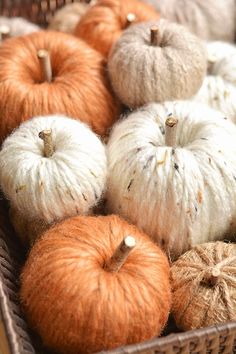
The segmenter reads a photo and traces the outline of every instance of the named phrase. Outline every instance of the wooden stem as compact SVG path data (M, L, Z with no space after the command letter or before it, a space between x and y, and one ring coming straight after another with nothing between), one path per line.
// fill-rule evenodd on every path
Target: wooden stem
M151 45L156 46L158 45L159 34L159 30L158 27L154 26L150 29L151 38L150 39Z
M41 138L44 142L44 156L47 157L51 157L53 155L54 151L52 137L52 131L50 130L44 130L39 133L39 138Z
M172 117L168 117L166 120L165 125L165 145L168 146L174 147L176 146L177 134L177 125L178 121L176 118Z
M110 260L106 263L104 268L108 271L111 272L118 272L125 262L129 254L134 247L135 247L136 243L135 239L131 236L126 236L114 253Z
M4 25L0 26L0 42L2 42L6 39L10 37L10 28L7 26Z
M217 284L220 274L220 270L218 269L213 269L211 272L211 274L208 280L210 284L210 285L215 286Z
M52 80L52 69L51 65L50 56L47 50L41 49L43 50L39 50L37 54L40 63L41 69L41 70L43 74L44 81L51 82Z
M126 20L127 18L127 24L129 25L133 23L136 19L136 15L132 13L128 13Z

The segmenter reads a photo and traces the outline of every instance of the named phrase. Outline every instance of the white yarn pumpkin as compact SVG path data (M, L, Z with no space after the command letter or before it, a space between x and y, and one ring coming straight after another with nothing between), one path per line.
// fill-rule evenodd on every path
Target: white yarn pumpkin
M137 24L132 26L124 32L120 39L115 43L110 53L108 64L109 73L114 90L121 101L129 107L136 108L150 102L162 102L166 100L182 99L186 99L190 98L197 93L201 86L207 70L207 55L205 45L195 36L182 26L161 19L160 21L154 21ZM156 43L152 43L151 38L151 30L154 26L157 30Z
M15 37L28 34L34 32L40 31L41 30L39 26L28 21L23 18L19 17L10 18L1 16L3 17L0 17L0 26L5 26L9 27L10 31L9 35L11 36L9 37Z
M211 107L221 111L229 119L236 123L236 46L228 43L215 41L217 42L209 42L207 46L209 63L208 68L208 76L205 78L202 86L194 99L195 100L202 103L207 104Z
M113 130L108 143L108 186L107 195L109 212L117 213L142 229L175 258L193 245L214 240L221 240L236 227L236 127L219 112L203 105L188 101L179 101L160 104L150 104L130 114L128 118L116 124ZM177 147L170 147L165 145L165 119L171 114L179 120L177 127Z
M104 146L97 136L83 123L63 116L53 115L42 117L37 117L24 123L7 138L3 144L0 154L0 183L5 196L10 200L12 207L30 219L39 219L48 223L78 214L86 214L99 200L105 188L107 173L107 160ZM38 137L41 131L51 129L54 152L51 157L44 157L44 142Z

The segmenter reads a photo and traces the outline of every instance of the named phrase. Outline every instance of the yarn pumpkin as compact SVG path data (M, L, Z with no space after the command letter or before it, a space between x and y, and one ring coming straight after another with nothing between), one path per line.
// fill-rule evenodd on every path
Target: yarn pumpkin
M112 46L121 35L123 31L133 23L141 22L158 19L159 15L151 5L146 4L139 0L99 0L96 4L89 9L79 22L75 30L75 35L86 41L87 43L107 57Z
M144 23L133 26L124 33L114 46L109 57L108 67L111 80L114 90L123 103L132 108L134 108L150 102L161 102L167 100L182 99L186 99L192 96L198 91L203 81L206 71L207 64L205 47L199 39L190 33L183 27L179 25L170 23L164 19L157 22L152 22Z
M206 106L188 101L168 102L161 104L150 104L130 114L128 118L116 124L111 134L108 144L108 177L107 200L108 211L119 214L142 229L169 253L172 260L196 244L216 240L221 240L235 232L236 221L236 128L233 123L227 121L221 113ZM172 127L165 126L165 122L171 124L172 118L178 119L178 123Z
M208 54L208 76L204 80L203 84L196 96L195 95L194 100L208 105L223 112L225 116L235 122L236 122L236 46L231 44L222 42L210 42L207 44Z
M177 325L182 330L188 330L215 325L221 323L236 320L236 244L228 244L221 242L215 243L208 243L197 246L183 255L172 265L171 272L171 277L173 297L172 311Z
M176 22L186 26L190 30L202 39L211 40L217 40L233 42L235 34L235 21L234 17L235 13L235 4L234 0L206 0L208 1L200 0L145 0L151 4L160 12L161 16L173 22Z
M94 353L104 349L114 348L126 344L137 343L158 335L167 321L170 305L169 264L166 257L158 247L152 243L150 239L136 228L116 216L101 216L99 217L74 217L56 226L45 233L32 249L21 276L21 289L20 294L22 303L29 322L40 335L45 345L52 349L57 353L75 354L86 353Z
M107 173L107 161L104 146L96 135L84 123L65 117L56 115L35 118L24 123L4 141L0 155L0 182L2 190L14 209L30 220L42 221L49 224L73 215L88 213L91 208L97 204L105 188Z
M12 37L16 37L40 31L41 30L39 26L28 21L23 18L19 17L10 18L2 16L0 18L0 27L4 26L9 28L9 36Z
M56 32L43 31L26 36L12 39L4 42L0 49L0 133L1 141L23 121L38 115L57 114L64 114L80 120L90 125L96 133L103 135L117 117L119 112L119 105L111 93L102 56L82 41L70 35ZM52 82L47 82L38 57L37 53L41 55L44 48L49 52L52 69Z
M49 29L67 33L73 33L82 15L84 15L89 8L91 4L84 2L76 2L74 3L68 4L57 10L52 18L50 19L49 24Z

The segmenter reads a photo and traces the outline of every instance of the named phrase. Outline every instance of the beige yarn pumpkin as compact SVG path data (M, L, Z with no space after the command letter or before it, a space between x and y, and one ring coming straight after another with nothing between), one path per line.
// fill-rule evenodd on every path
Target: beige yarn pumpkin
M134 25L124 32L111 51L108 63L108 67L111 80L114 90L123 103L132 108L138 107L151 102L161 102L169 100L174 100L187 99L193 96L199 90L205 76L207 67L207 55L205 46L201 41L182 26L167 21L162 19L161 21L149 22Z
M90 6L91 5L85 2L76 2L74 3L68 4L56 11L54 15L51 19L49 25L49 29L67 33L73 33L76 26L80 20L81 16L83 16L86 12Z
M234 17L236 4L234 0L146 0L146 2L151 3L161 14L161 16L171 21L179 23L186 26L190 30L201 38L208 40L220 40L233 42L235 33L235 21Z
M220 241L215 243L208 243L196 246L191 250L182 255L173 265L171 269L171 277L173 296L172 310L177 326L183 330L190 330L222 323L229 321L236 320L236 244L227 244Z

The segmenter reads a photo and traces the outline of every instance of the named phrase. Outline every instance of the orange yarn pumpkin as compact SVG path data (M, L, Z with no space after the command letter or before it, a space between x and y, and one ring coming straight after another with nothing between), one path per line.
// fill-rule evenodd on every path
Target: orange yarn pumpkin
M75 35L83 39L94 48L100 52L105 56L108 56L110 49L113 44L121 35L123 30L125 30L131 23L135 23L158 19L159 15L151 5L146 4L139 0L100 0L86 12L86 13L80 20L75 30Z
M170 305L169 265L165 254L147 236L131 225L116 216L89 217L79 216L67 220L46 232L32 249L21 277L21 300L30 324L41 336L45 345L52 349L57 353L71 354L90 353L97 352L104 349L114 348L126 344L137 343L158 335L167 321ZM116 273L105 268L117 247L126 235L132 235L136 240L136 246L129 254L121 268Z
M61 113L89 124L96 133L103 135L119 115L119 106L110 89L103 57L85 43L71 35L55 32L42 31L22 37L7 40L0 48L0 141L22 122L34 116ZM45 82L36 52L44 48L50 52L53 78L52 82Z

